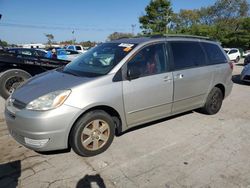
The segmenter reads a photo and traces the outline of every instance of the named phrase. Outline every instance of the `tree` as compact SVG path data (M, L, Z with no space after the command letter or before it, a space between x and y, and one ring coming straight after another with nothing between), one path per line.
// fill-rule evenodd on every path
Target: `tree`
M210 5L209 7L201 7L198 11L199 19L199 23L202 24L206 25L210 25L214 24L213 13L213 9Z
M237 47L245 49L250 48L250 36L249 32L250 28L250 19L249 14L250 6L247 0L218 0L211 6L203 7L197 10L182 10L178 13L173 15L172 20L171 27L172 33L177 33L206 36L213 38L221 42L223 46L232 47Z
M180 10L180 12L178 16L179 16L180 25L183 27L186 27L187 28L192 26L193 25L198 23L199 21L199 17L198 10Z
M0 46L5 47L9 46L7 45L9 44L5 41L0 40Z
M88 47L88 48L96 46L97 43L95 42L87 41L83 41L78 44L82 45L84 47Z
M63 45L71 45L75 44L75 40L67 40L65 41L61 41L60 44Z
M145 8L146 14L138 18L141 25L141 29L143 29L143 33L146 34L163 34L168 32L167 27L171 20L171 17L173 13L171 6L171 4L169 0L151 0L148 6Z
M47 43L50 47L54 38L54 35L52 34L45 34L45 35L47 39Z
M122 38L130 38L134 36L132 33L127 33L115 32L113 33L108 36L108 40L110 40L110 41Z

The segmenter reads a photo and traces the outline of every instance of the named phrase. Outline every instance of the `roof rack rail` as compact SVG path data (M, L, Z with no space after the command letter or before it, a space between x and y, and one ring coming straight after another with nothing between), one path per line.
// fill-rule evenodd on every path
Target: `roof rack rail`
M210 37L200 36L196 35L192 35L178 34L168 34L163 36L168 37L175 37L190 38L195 38L199 39L212 40Z
M154 34L156 35L151 35L148 37L153 38L161 38L166 37L162 34Z
M170 37L174 37L189 38L201 39L206 40L215 40L209 37L194 35L177 34L166 34L162 35L158 34L160 35L153 35L149 38L157 38Z

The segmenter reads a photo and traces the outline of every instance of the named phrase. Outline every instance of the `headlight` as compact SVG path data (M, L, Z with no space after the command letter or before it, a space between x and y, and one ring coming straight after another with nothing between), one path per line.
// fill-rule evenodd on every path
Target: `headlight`
M43 111L53 109L58 107L62 105L66 99L67 99L71 92L70 90L62 90L58 91L52 92L40 97L39 98L32 101L26 106L26 109L30 110L34 110Z

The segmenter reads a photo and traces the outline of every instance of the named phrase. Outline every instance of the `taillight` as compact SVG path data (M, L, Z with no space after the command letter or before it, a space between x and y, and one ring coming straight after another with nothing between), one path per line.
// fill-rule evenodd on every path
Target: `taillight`
M233 70L234 66L232 61L230 61L228 62L231 69Z

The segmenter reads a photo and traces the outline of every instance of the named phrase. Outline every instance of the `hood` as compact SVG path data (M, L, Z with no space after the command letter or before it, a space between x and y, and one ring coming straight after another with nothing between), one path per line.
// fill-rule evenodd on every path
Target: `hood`
M16 99L26 104L38 98L39 97L54 91L69 89L79 85L95 79L96 78L80 77L69 74L64 73L53 70L34 77L32 78L22 86L16 90L15 91L12 95L12 98Z

